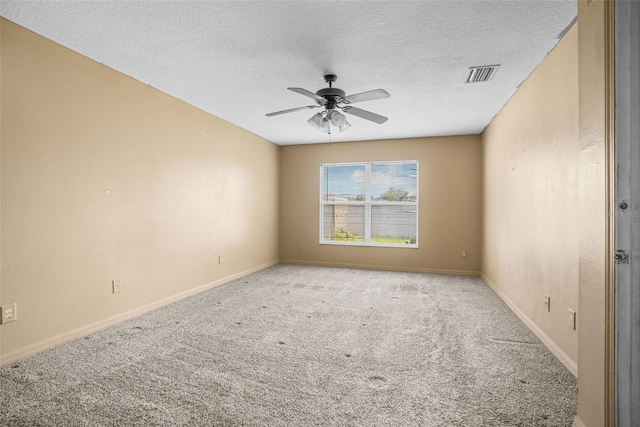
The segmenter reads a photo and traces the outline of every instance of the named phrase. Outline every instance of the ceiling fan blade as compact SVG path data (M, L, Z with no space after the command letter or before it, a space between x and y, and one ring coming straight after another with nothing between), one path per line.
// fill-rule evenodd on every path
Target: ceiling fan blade
M287 113L303 110L307 109L311 109L319 107L319 105L314 105L310 106L306 106L289 109L275 112L269 113L266 114L267 117L270 117Z
M346 96L345 101L348 103L353 103L366 101L387 98L391 97L389 93L382 89L378 89Z
M343 107L342 111L349 114L380 124L387 122L388 118L368 111L354 107L348 106Z
M325 98L322 97L312 92L302 88L290 87L286 89L288 89L295 92L321 102L324 104L326 102Z

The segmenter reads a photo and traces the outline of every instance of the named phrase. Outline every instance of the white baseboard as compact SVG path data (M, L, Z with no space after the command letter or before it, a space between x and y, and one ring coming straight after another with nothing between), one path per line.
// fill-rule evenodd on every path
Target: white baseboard
M255 272L272 266L278 264L278 259L231 275L157 301L150 303L127 312L106 318L67 332L10 352L4 355L0 355L0 367L33 355L57 346L64 343L84 336L113 325L130 319L175 302Z
M576 362L574 361L565 353L523 312L493 283L481 272L480 276L485 282L507 305L540 340L573 375L577 378L578 374L578 367Z
M407 272L430 273L456 275L479 276L481 272L477 271L451 270L430 269L422 268L401 267L386 265L376 265L360 264L346 263L324 262L297 260L281 259L280 263L284 264L307 265L344 268L354 268L378 270Z
M572 427L586 427L586 425L581 421L577 415L576 415L573 420Z

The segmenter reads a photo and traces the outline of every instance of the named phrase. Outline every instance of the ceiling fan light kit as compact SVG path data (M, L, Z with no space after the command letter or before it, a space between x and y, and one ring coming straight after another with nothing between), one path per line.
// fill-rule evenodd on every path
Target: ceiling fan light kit
M342 114L336 110L332 110L328 115L331 125L332 125L339 128L340 132L341 132L351 127L351 124L347 122L346 117Z
M333 83L337 80L336 74L328 74L323 77L330 87L321 89L314 93L305 89L293 87L287 88L290 90L315 100L316 104L284 110L266 114L267 117L308 109L324 107L325 110L312 116L307 122L315 129L323 133L331 133L330 125L337 127L341 132L352 126L340 111L371 121L380 125L388 120L386 117L368 111L353 107L348 104L391 97L389 93L382 89L378 89L347 96L343 90L333 87Z
M329 122L325 116L321 113L317 113L309 119L308 122L312 127L321 132L325 133L329 133L330 129Z
M346 117L342 114L336 110L332 110L328 112L325 111L320 113L317 113L313 116L307 121L313 128L323 133L330 133L330 125L337 127L341 132L351 127L351 124L347 122Z

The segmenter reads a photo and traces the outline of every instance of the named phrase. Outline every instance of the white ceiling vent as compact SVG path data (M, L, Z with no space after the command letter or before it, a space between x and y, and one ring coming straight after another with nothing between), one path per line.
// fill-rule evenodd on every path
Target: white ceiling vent
M500 65L489 65L487 66L470 67L464 82L465 83L486 82L492 79Z

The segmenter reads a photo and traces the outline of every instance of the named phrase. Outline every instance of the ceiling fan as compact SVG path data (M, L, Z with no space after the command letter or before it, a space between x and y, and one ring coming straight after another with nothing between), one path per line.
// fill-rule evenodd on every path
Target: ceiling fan
M279 111L266 114L269 117L302 110L324 107L325 110L312 116L308 121L309 124L320 132L330 133L330 124L339 128L341 132L352 126L346 121L346 117L337 110L380 124L386 122L389 118L349 105L354 103L385 98L391 97L389 93L382 89L378 89L359 93L347 96L343 90L333 87L333 83L337 80L337 75L333 74L328 74L323 77L330 87L321 89L314 93L303 88L289 87L288 89L315 100L317 104Z

